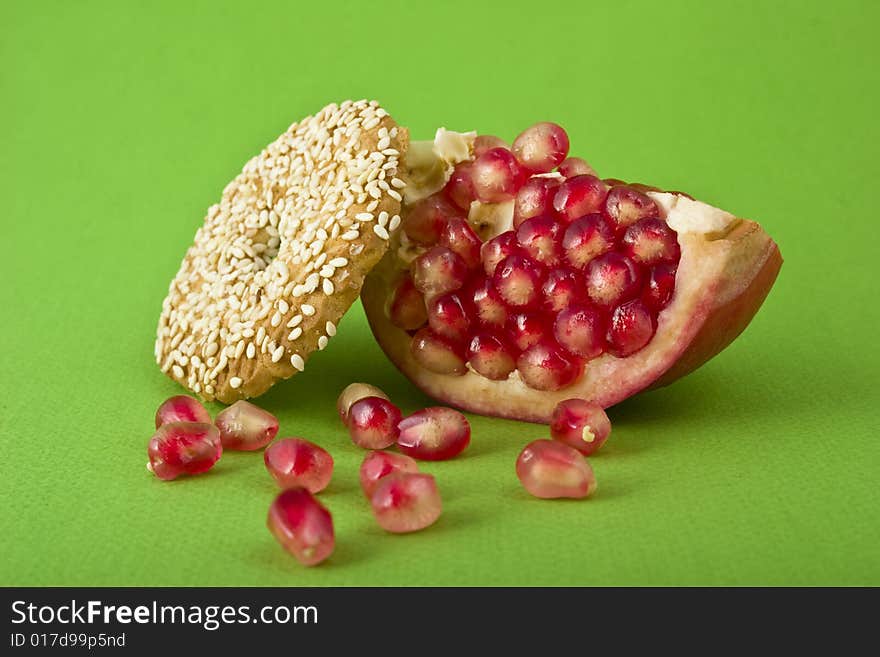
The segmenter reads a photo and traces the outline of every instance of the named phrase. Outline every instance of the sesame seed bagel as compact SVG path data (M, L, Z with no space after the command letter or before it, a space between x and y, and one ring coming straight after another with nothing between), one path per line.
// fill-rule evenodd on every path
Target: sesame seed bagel
M337 323L358 296L365 276L388 250L390 234L397 230L404 182L396 175L408 144L408 136L374 100L333 104L295 124L246 164L242 172L224 189L220 202L210 208L169 289L159 321L154 355L163 372L202 398L227 403L260 395L277 381L303 370L311 352L324 349L336 332Z

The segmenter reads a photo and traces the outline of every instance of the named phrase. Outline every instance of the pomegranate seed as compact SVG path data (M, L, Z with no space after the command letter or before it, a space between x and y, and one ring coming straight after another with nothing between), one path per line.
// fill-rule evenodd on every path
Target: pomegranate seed
M383 477L371 497L371 504L374 515L379 525L388 532L397 533L406 533L421 530L433 524L439 517L442 511L442 502L433 476L420 473L404 473Z
M585 285L577 271L566 268L559 268L550 271L543 285L544 309L556 313L566 308L584 296Z
M614 245L614 233L612 228L601 214L593 213L576 220L567 227L562 238L562 247L566 261L574 267L581 270L585 269L591 260L610 251Z
M566 444L551 440L541 439L528 444L521 452L516 463L517 475L525 489L533 496L546 499L557 498L573 498L578 499L588 497L596 490L597 484L592 468L583 456L576 450Z
M483 262L485 272L487 276L493 276L498 264L507 257L511 255L522 253L522 250L518 242L514 231L506 231L486 242L482 245L481 252L481 258Z
M462 210L455 206L441 193L436 193L416 203L410 210L403 222L403 230L412 241L426 245L435 244L439 238L444 226L451 217L462 217Z
M553 210L553 198L560 185L559 181L549 178L533 177L521 187L517 193L514 204L513 227L517 228L525 221L534 217L551 214Z
M493 277L493 283L501 298L510 306L518 308L535 307L540 304L542 292L543 278L540 266L529 258L521 255L511 255L504 259L497 267Z
M441 246L435 246L417 258L413 263L413 281L416 288L428 298L455 290L461 287L467 276L467 267L464 261L455 253L448 248Z
M413 473L418 472L418 465L412 457L385 451L372 451L367 454L362 463L359 472L361 487L368 498L372 496L382 479L390 475L401 473Z
M353 403L366 397L377 397L388 400L389 398L383 391L376 387L369 384L361 383L352 383L347 386L338 397L337 404L337 410L340 418L344 424L347 424L348 413L350 408Z
M428 314L428 325L437 334L458 342L463 342L466 338L470 323L458 294L452 293L439 296L429 301Z
M264 462L268 471L281 488L303 487L312 493L317 493L326 488L332 477L334 462L332 456L325 450L316 444L300 438L286 438L275 442L264 451Z
M415 286L409 273L406 273L395 288L389 300L387 307L387 313L392 324L404 330L415 330L424 325L427 320L424 298Z
M558 167L558 171L563 177L568 178L580 175L588 175L597 176L595 170L583 159L576 157L568 157Z
M623 238L623 251L636 262L643 265L649 266L664 262L677 262L680 257L680 249L677 239L677 234L660 218L649 218L641 220L627 228Z
M482 242L465 219L458 218L452 218L447 223L441 235L439 244L446 247L458 255L465 263L469 269L474 269L480 265Z
M675 286L676 266L668 264L661 264L652 268L646 284L642 294L642 299L646 306L655 312L658 312L668 304L672 296Z
M608 351L618 357L626 357L636 352L649 343L656 329L655 319L649 310L640 300L636 299L623 304L614 309L610 319L606 337Z
M583 369L582 364L578 359L566 355L557 346L547 342L543 342L533 346L521 354L517 360L517 368L523 381L530 387L537 390L552 391L563 389L571 385L581 376Z
M508 322L507 332L511 343L519 353L547 339L551 334L552 321L539 313L529 312L520 312L511 316Z
M313 566L327 559L333 552L335 541L332 517L328 510L305 488L291 488L280 493L270 506L267 521L267 526L283 548L295 557L303 566Z
M592 175L579 175L568 179L561 184L553 200L554 209L565 223L569 223L588 214L597 212L603 207L609 188L604 182Z
M185 395L178 395L170 398L161 404L156 413L155 420L155 427L158 428L165 424L176 422L211 423L211 417L209 412L200 402L193 398Z
M468 287L467 298L473 305L476 320L482 325L490 327L504 327L508 317L508 312L503 300L489 279L480 279Z
M422 329L413 336L411 343L411 354L418 364L431 371L439 374L462 375L467 372L463 351L458 345L438 335L429 329Z
M193 475L206 472L218 461L222 454L222 444L219 431L214 425L206 423L174 422L161 425L152 437L148 445L149 469L162 480L172 480L183 474Z
M279 424L277 418L272 414L245 400L239 400L219 413L215 420L224 449L248 451L259 450L266 446L278 434Z
M540 173L549 172L564 161L569 151L569 138L564 129L555 123L547 122L540 122L526 129L513 142L512 151L521 164L531 172Z
M474 159L478 158L487 151L497 148L509 149L510 148L508 144L497 136L489 135L480 135L475 138L473 149Z
M469 211L471 203L476 197L472 179L472 162L463 162L456 165L444 189L446 195L455 205L466 213Z
M516 231L517 240L527 254L534 260L546 266L551 267L556 265L560 258L562 235L562 227L553 216L546 215L530 218L523 222Z
M599 306L610 307L633 298L638 295L641 285L641 273L633 261L626 256L615 252L611 252L594 259L589 263L586 274L587 290L590 299Z
M569 399L561 402L555 408L551 418L550 429L552 438L572 447L585 455L590 455L600 449L607 439L611 430L611 424L603 408L597 404L580 399Z
M383 449L395 443L398 435L397 426L402 416L400 410L388 400L380 397L365 397L352 404L349 410L347 425L352 442L357 446L367 449Z
M632 186L624 185L617 185L611 190L605 201L605 213L612 221L617 231L622 231L632 224L642 219L659 216L658 207L652 199Z
M554 336L559 344L568 352L585 359L590 359L600 356L604 349L605 322L601 314L595 309L583 306L572 306L562 311L558 314L554 323Z
M468 360L472 369L489 380L505 380L516 367L515 361L508 348L502 340L493 334L482 332L473 336L468 349Z
M525 181L527 175L520 164L511 152L504 148L493 148L483 153L473 162L472 173L473 186L478 200L485 203L494 203L506 201L512 199Z
M436 461L451 459L465 450L470 442L470 425L463 414L450 408L442 407L428 407L405 418L398 424L400 433L397 442L398 447L403 453L416 459Z

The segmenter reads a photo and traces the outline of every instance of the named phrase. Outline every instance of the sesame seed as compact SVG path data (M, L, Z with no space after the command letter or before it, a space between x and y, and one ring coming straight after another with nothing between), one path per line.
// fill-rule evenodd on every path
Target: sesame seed
M237 389L242 385L243 381L240 377L231 377L229 380L229 384L231 388L236 389Z
M273 363L279 362L284 355L284 351L285 351L283 346L278 346L272 353L271 359Z
M325 335L323 335L319 337L318 342L318 349L320 350L324 350L329 342L329 338Z
M406 183L402 180L398 178L394 177L393 177L391 181L391 185L396 188L401 189L402 189L406 187Z
M283 315L284 315L288 312L289 308L288 304L285 300L281 299L278 302L278 311Z
M332 321L327 321L325 327L326 332L328 336L333 337L336 335L336 326Z
M175 365L171 368L173 373L176 378L180 379L184 378L184 371L179 365Z
M345 241L353 241L359 237L359 232L355 230L351 230L344 233L339 237Z
M313 305L307 304L303 304L300 309L303 315L308 316L312 316L315 314L316 310Z
M328 265L324 265L319 273L321 277L325 278L329 278L333 276L335 272L335 268L331 265L327 264Z
M280 313L276 311L273 315L270 321L270 325L273 327L276 327L280 325L282 318L281 314Z
M327 263L335 268L345 267L348 263L348 260L344 257L337 257L331 260Z
M334 293L334 286L332 282L329 278L323 278L322 288L325 295L330 296Z
M303 331L301 327L297 327L292 330L288 336L288 341L294 341L302 335Z
M392 189L389 189L387 193L391 198L393 198L399 202L401 202L402 201L402 197L400 193Z
M374 219L374 215L369 212L363 212L355 215L355 219L362 222L372 221Z
M378 221L378 225L385 227L388 223L389 219L389 215L387 211L383 211L379 214Z
M291 365L296 369L301 372L304 370L305 364L304 359L298 354L293 354L290 358Z
M246 351L246 355L248 359L253 359L255 355L255 346L251 341L247 346Z
M390 236L386 228L385 228L377 224L373 226L373 232L379 237L384 240L388 240Z
M302 314L298 314L293 316L286 326L289 328L292 328L297 326L302 322L303 318Z

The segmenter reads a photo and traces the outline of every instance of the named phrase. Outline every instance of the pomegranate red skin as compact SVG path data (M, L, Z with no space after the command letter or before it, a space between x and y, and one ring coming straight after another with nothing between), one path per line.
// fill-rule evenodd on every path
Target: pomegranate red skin
M198 400L186 395L178 395L167 399L157 410L155 418L155 427L158 428L164 424L175 422L211 423L211 417L209 412Z
M406 455L419 460L438 461L451 459L463 452L469 446L471 433L470 426L466 418L460 412L444 407L430 407L417 412L405 418L398 424L399 434L397 441L398 448Z
M264 451L264 463L269 473L281 488L303 487L312 493L317 493L327 487L332 477L334 462L332 456L320 446L301 438L285 438L275 442Z
M365 457L361 465L359 472L361 487L368 499L372 496L382 479L391 475L418 472L418 464L411 456L386 451L371 451Z
M387 531L394 533L407 533L421 530L436 522L442 512L442 502L433 476L420 473L406 473L387 476L383 478L371 496L371 507L378 524Z
M333 552L335 545L335 537L331 513L305 488L292 488L279 493L268 510L267 527L286 551L290 552L303 566L314 566L326 560Z
M551 418L550 427L551 437L574 448L585 456L593 454L605 444L611 432L611 424L606 413L601 407L594 403L579 399L569 399L559 403L555 409Z
M560 442L542 439L534 441L523 449L516 462L516 473L524 487L533 496L546 499L563 498L581 499L589 496L596 490L597 484L591 467L584 457L575 449Z
M206 423L175 422L161 425L151 439L148 446L149 468L158 478L168 481L183 475L196 475L209 471L220 458L223 450L219 431L214 425Z

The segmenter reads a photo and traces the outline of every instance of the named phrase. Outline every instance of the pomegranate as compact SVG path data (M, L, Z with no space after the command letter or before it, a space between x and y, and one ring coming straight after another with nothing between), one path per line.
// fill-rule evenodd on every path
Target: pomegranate
M224 449L250 451L261 449L274 439L279 429L278 419L273 415L251 403L244 400L239 400L219 413L215 420L215 424L219 430Z
M433 476L420 473L403 473L384 477L379 482L370 499L373 512L378 524L387 531L394 533L406 533L421 530L433 524L440 516L442 509L441 498Z
M756 223L739 218L680 193L598 176L584 160L568 156L568 139L556 124L538 124L517 137L511 150L499 140L446 132L428 149L411 144L421 157L408 163L412 185L403 208L404 226L414 214L418 230L392 236L392 248L368 275L361 295L367 318L380 346L399 369L428 395L463 410L548 424L558 402L577 397L606 408L643 390L668 384L698 367L729 344L745 328L768 294L782 263L777 246ZM402 291L410 273L414 282Z
M158 428L162 425L175 422L211 423L211 416L205 407L195 398L185 395L179 395L170 398L163 403L157 410L155 418L155 427Z
M221 456L223 449L219 432L215 426L207 423L173 422L159 427L148 444L149 470L162 480L173 480L179 476L201 474L211 469Z
M335 546L335 538L332 517L328 510L305 488L291 488L280 493L271 504L267 519L268 528L282 546L286 550L305 566L316 565L329 557Z
M370 451L363 460L359 473L361 486L366 496L370 498L382 479L390 475L400 473L413 473L418 472L418 465L412 457L385 451Z
M540 498L585 498L592 494L598 486L591 467L584 457L574 448L557 441L542 439L528 444L521 452L516 463L516 473L524 487L530 494Z
M600 449L607 439L611 431L611 424L605 411L597 404L579 399L570 399L560 402L554 410L550 424L550 430L552 438L573 447L582 454L589 455Z
M334 462L332 456L320 446L301 438L285 438L275 442L264 451L264 462L269 473L282 488L304 487L312 493L316 493L326 488L332 477Z
M449 408L439 407L431 407L412 414L398 423L399 435L397 441L398 448L407 455L420 460L445 460L458 456L470 443L470 426L466 418L459 412Z

